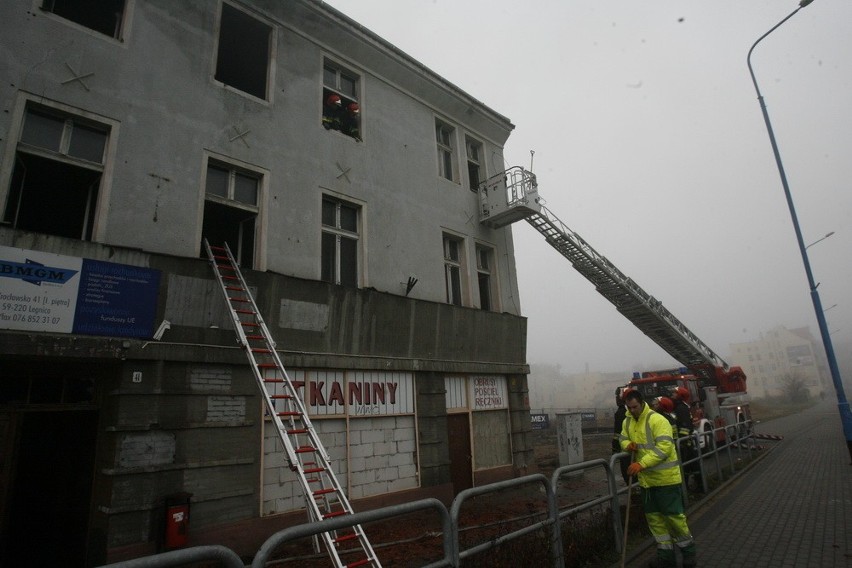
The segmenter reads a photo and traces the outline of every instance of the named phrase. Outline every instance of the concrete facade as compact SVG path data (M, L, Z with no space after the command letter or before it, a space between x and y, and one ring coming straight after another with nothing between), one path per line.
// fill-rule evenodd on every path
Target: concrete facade
M831 393L831 386L823 349L821 344L816 343L808 328L787 329L782 325L761 334L759 339L753 341L731 344L732 358L733 364L741 366L748 377L748 393L757 398L781 396L785 393L785 383L791 380L801 380L811 396L818 396L823 393Z
M42 2L19 0L0 4L0 202L3 212L0 230L0 516L3 556L48 564L90 565L148 554L162 547L164 499L191 493L189 544L219 543L249 555L275 529L306 520L298 492L268 427L255 381L202 248L203 238L230 240L287 369L302 382L310 414L357 509L430 495L445 498L453 493L446 380L468 389L468 399L452 413L466 415L474 458L464 476L475 484L530 472L533 465L527 385L526 320L520 315L511 228L490 229L478 222L477 182L503 170L502 147L514 126L502 116L322 2L116 0L104 3L104 14L73 1L42 8ZM85 296L61 296L62 282L38 283L33 275L54 270L52 262L76 267ZM344 119L326 106L330 93L361 107L355 119ZM337 383L350 398L344 404L326 389ZM78 322L84 312L104 324L86 328ZM122 314L139 311L150 318L144 322ZM384 400L391 383L398 400ZM493 396L476 396L481 382Z

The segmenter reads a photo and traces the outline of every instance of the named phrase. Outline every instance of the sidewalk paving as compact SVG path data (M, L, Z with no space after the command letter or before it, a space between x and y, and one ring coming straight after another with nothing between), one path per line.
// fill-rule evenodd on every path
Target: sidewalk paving
M698 566L702 568L728 567L769 568L817 568L852 567L852 466L843 433L836 402L825 401L800 413L758 425L758 433L784 435L783 439L733 482L686 512L698 548ZM645 567L656 554L653 546L628 553L627 567Z

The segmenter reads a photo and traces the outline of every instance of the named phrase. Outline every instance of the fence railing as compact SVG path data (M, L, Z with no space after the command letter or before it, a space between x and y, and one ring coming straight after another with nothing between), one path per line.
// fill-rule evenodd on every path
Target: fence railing
M443 558L427 565L422 568L460 568L462 560L534 532L542 532L547 537L550 553L550 565L554 568L564 568L565 561L562 543L562 520L583 511L608 504L611 510L613 547L616 552L622 553L623 523L620 512L620 497L629 491L627 487L618 488L615 472L619 472L618 461L630 454L617 452L608 460L596 459L557 468L549 480L543 474L535 474L464 490L457 495L449 510L437 499L431 498L290 527L274 534L260 547L250 567L257 568L265 566L277 549L290 541L344 528L392 518L424 510L433 510L439 515L442 527ZM513 490L525 485L538 485L544 490L547 506L542 519L463 550L460 545L460 520L464 503L474 497ZM680 456L685 443L691 442L696 456L681 463L681 471L691 464L698 464L705 494L708 490L708 475L713 469L720 484L736 472L735 454L740 460L745 452L750 460L755 447L753 423L749 422L715 429L711 432L696 433L676 440ZM200 546L112 564L101 568L168 568L201 561L217 561L225 568L244 568L239 556L223 546ZM565 476L598 468L603 469L607 479L607 493L596 498L564 509L559 509L556 494ZM716 435L723 431L727 442L717 446ZM687 489L686 476L682 474L684 496ZM729 468L727 477L722 461L727 460ZM707 437L704 447L699 443L701 435Z

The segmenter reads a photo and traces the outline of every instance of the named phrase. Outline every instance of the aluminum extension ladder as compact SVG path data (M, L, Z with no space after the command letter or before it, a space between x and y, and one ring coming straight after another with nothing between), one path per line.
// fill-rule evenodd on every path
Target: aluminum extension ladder
M310 521L320 521L354 512L333 472L328 454L308 417L305 407L279 357L272 337L227 243L220 247L210 245L205 238L205 248L220 287L226 299L238 338L238 342L244 347L258 385L264 397L267 408L285 450L290 469L296 473L305 494ZM356 524L345 531L327 532L321 535L325 547L336 568L351 568L363 566L382 568L361 526ZM359 558L345 564L340 556L359 554Z

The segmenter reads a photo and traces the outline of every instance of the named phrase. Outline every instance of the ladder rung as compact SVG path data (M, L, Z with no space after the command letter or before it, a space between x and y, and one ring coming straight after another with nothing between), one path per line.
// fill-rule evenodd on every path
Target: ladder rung
M345 565L345 568L356 568L360 566L364 566L370 563L371 562L369 558L364 558L366 559L359 560Z
M324 489L320 489L313 492L314 497L315 496L320 496L336 492L336 489L332 488L328 488Z
M244 297L229 297L228 300L232 302L235 302L250 303L250 300Z
M340 543L359 538L357 533L351 533L351 534L340 536L334 539L333 540L334 543Z
M287 434L290 435L305 434L309 431L305 428L302 428L300 429L287 430ZM318 470L321 471L323 470Z
M296 454L297 453L310 453L318 451L314 447L310 446L302 446L295 449Z
M271 350L266 348L251 348L252 353L271 353Z
M244 289L240 286L225 286L226 290L235 291L244 291Z
M216 267L221 270L230 270L235 271L236 269L234 266L230 265L217 264Z
M327 513L323 515L323 518L326 519L344 515L347 514L347 511L343 510L339 511L336 511Z
M271 399L291 399L295 398L291 395L287 394L275 394L270 396ZM283 382L283 381L284 380L280 381Z
M234 276L225 275L221 275L222 279L225 280L232 280L239 281L239 278L238 278Z
M246 335L246 339L253 340L263 340L264 338L264 336L260 335Z
M310 474L317 473L325 471L325 468L318 467L316 468L308 468L302 471L306 474Z
M257 313L252 310L236 309L234 311L239 314L252 315L257 315L255 314Z
M242 326L249 327L258 327L261 325L255 322L240 322Z
M283 411L276 414L280 417L285 417L298 416L302 415L299 412L295 411Z

